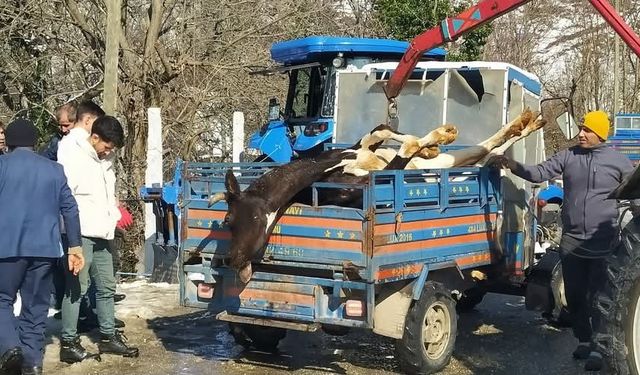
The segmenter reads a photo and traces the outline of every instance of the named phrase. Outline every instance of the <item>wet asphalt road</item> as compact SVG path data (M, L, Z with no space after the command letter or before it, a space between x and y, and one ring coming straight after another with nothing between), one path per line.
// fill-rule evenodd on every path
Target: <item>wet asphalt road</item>
M276 354L245 350L232 340L225 323L219 322L206 312L178 307L162 301L147 292L150 303L143 307L150 312L141 315L140 308L132 306L131 311L119 314L127 323L127 335L132 343L141 347L141 358L129 359L106 356L101 363L93 361L68 366L57 362L57 339L53 338L47 350L46 373L85 374L138 374L142 375L161 374L279 374L285 372L296 374L399 374L395 359L393 340L357 330L341 337L329 336L321 332L309 333L290 331ZM460 316L456 348L452 361L442 374L566 375L583 374L582 363L573 360L570 355L576 343L569 330L551 327L536 313L524 310L523 298L488 294L476 310ZM96 337L94 332L83 340L89 348L93 348L89 338ZM51 334L55 334L56 322L48 327ZM134 292L129 291L127 299L131 299Z

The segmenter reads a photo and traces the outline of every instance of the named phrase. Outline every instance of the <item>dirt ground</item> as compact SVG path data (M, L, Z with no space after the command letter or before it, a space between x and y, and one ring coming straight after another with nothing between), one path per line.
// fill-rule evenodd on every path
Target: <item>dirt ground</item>
M123 358L105 355L101 362L90 360L72 366L58 362L60 321L49 317L47 333L48 344L45 355L45 372L49 374L112 374L147 375L156 374L278 374L284 372L299 374L398 374L393 347L393 340L362 331L353 331L344 337L333 337L320 332L313 333L289 332L276 354L246 351L228 335L226 323L216 321L208 312L178 307L176 285L147 283L141 280L131 283L123 283L118 289L128 297L116 306L116 315L127 323L125 333L131 344L139 346L141 354L137 359ZM488 294L475 311L460 316L456 348L452 361L442 374L566 375L583 374L583 363L574 361L570 355L576 343L568 329L551 327L535 313L524 310L523 298ZM97 337L96 331L82 337L86 347L97 350L91 340Z

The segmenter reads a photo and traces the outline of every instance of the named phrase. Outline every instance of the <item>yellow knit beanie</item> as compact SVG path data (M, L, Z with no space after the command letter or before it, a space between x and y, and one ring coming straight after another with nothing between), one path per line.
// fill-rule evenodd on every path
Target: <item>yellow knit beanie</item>
M587 128L593 132L601 138L601 139L606 141L608 137L610 125L609 119L607 113L603 111L593 111L586 114L584 118L583 126Z

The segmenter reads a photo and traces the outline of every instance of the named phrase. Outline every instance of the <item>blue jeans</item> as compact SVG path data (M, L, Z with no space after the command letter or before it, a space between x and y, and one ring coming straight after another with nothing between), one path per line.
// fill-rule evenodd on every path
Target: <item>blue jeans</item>
M0 274L2 278L0 285L0 355L9 350L16 347L21 347L24 358L23 365L28 367L35 366L42 366L43 360L46 322L50 299L52 270L57 258L47 258L24 257L22 258L6 258L0 259ZM13 307L19 289L22 302L20 316L16 319L13 312Z
M65 295L62 305L62 327L61 338L66 341L73 340L77 334L77 325L81 301L83 297L87 292L91 278L95 284L96 290L96 312L98 319L99 329L102 334L110 336L115 333L114 318L114 298L116 283L113 271L113 262L108 241L104 239L82 237L83 254L85 259L85 266L76 277L70 271L66 270Z

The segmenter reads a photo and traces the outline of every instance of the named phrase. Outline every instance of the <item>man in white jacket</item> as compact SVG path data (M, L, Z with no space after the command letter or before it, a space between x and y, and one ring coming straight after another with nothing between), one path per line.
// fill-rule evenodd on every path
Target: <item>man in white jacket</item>
M58 143L56 150L56 159L61 158L66 159L73 158L73 155L67 156L65 153L73 152L77 139L85 139L89 137L91 133L93 123L97 118L106 115L101 107L90 100L79 103L74 110L74 115L75 121L73 127ZM84 298L80 310L80 317L85 319L79 320L78 331L87 331L97 327L97 317L93 310L95 307L95 287L91 281L88 293ZM124 328L124 322L115 318L117 328ZM115 294L114 297L115 302L122 300L125 296L121 294ZM112 164L111 158L106 158L102 163ZM62 282L58 281L64 291L64 276L62 276ZM56 319L59 319L61 314L56 314Z
M98 347L101 353L117 354L127 357L138 357L138 349L126 345L120 332L115 329L114 318L114 296L116 285L113 269L113 262L108 241L113 239L116 224L120 217L115 196L115 184L116 180L112 162L113 150L124 145L124 136L122 126L113 116L100 116L93 122L90 133L81 127L73 128L87 132L84 137L77 131L69 135L65 145L58 151L58 162L63 165L68 184L78 204L80 218L83 250L85 254L86 268L76 277L67 272L65 287L65 295L62 306L62 326L60 360L69 363L78 362L93 356L81 346L77 331L77 325L81 299L87 292L90 276L96 286L96 309L101 337Z

